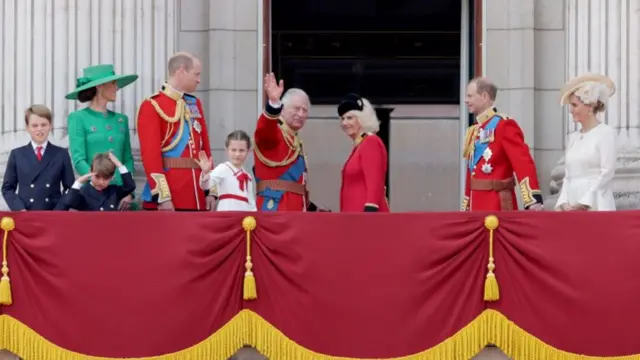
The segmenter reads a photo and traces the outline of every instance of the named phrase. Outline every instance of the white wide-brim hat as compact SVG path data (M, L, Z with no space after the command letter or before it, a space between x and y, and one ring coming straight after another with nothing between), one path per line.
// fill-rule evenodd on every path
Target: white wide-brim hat
M561 95L560 104L564 105L569 103L569 97L582 87L588 84L600 84L605 86L609 90L607 96L603 99L599 98L598 100L604 102L616 92L616 84L608 77L604 75L592 73L588 73L572 79L561 88L560 93Z

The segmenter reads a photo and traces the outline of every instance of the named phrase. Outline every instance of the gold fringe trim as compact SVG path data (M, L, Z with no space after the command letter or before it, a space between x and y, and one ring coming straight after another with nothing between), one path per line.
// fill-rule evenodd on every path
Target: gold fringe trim
M454 335L434 347L416 354L395 358L390 358L386 360L450 360L470 359L490 344L497 346L512 360L640 360L640 354L615 357L595 357L569 353L555 348L536 338L519 327L495 310L486 310L474 320ZM243 310L224 326L207 339L189 348L170 354L138 359L143 360L193 360L228 359L245 345L251 345L267 358L277 360L368 360L324 355L304 348L288 338L280 331L257 314L249 310ZM7 315L0 315L0 349L5 349L19 356L25 360L115 360L115 358L107 358L87 356L63 349L51 343L17 320Z

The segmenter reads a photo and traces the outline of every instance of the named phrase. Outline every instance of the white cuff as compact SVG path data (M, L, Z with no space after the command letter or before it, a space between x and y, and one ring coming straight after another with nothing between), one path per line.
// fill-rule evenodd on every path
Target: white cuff
M76 181L75 181L73 185L72 184L72 189L80 190L82 186L82 184Z
M124 174L129 172L125 165L118 167L118 170L120 174Z
M269 99L269 105L274 108L277 109L278 109L283 106L282 101L278 101L278 103L276 104L272 103Z

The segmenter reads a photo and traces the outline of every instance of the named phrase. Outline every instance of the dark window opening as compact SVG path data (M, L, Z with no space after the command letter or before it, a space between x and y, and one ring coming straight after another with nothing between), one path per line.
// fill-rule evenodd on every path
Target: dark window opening
M460 64L460 21L461 1L441 0L296 0L279 0L272 2L272 57L273 69L277 76L283 78L287 87L299 87L308 92L314 104L336 104L346 93L356 92L370 99L373 104L459 104Z

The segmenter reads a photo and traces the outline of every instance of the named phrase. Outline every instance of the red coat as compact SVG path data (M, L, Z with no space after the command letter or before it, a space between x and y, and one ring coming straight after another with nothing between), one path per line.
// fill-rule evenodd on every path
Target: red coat
M526 208L536 203L543 204L535 164L531 156L529 146L525 143L523 133L516 121L504 115L496 113L494 108L477 117L478 123L468 130L465 142L465 156L467 160L465 188L465 194L461 210L482 211L509 211L518 209L516 196L514 188L517 184ZM513 178L514 172L519 183ZM485 139L484 143L480 141L481 137Z
M175 209L184 210L206 210L205 193L199 186L200 168L193 159L197 159L199 153L202 149L211 157L210 146L206 122L200 100L190 95L182 95L165 84L162 91L143 101L139 109L137 119L137 128L139 137L142 163L147 179L142 195L144 209L157 209L157 203L172 200Z
M254 135L255 143L254 153L255 161L254 171L257 191L256 204L258 210L267 211L306 211L310 204L306 187L306 157L303 150L301 141L297 133L289 128L279 117L282 107L274 108L267 104L265 110L258 120Z
M385 192L385 182L387 167L387 151L381 139L377 136L373 134L364 134L357 139L354 147L342 170L342 181L340 195L340 212L363 212L367 207L375 209L380 212L389 212L389 208Z

